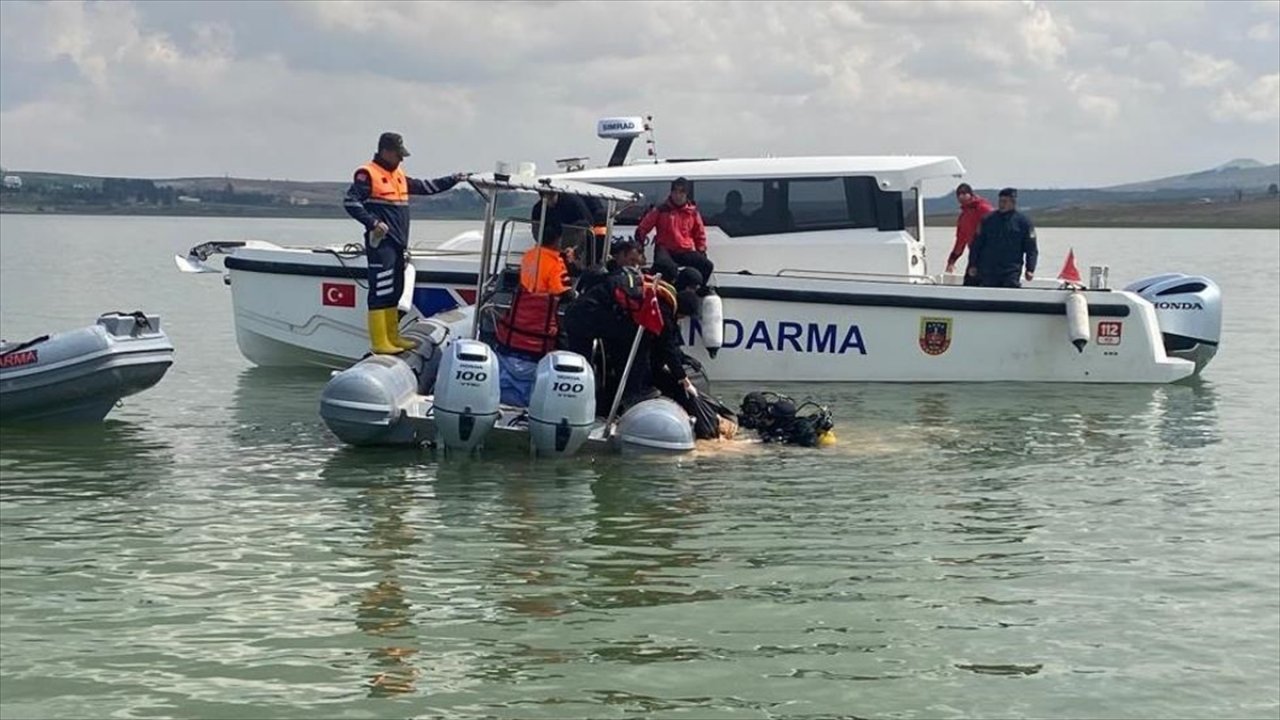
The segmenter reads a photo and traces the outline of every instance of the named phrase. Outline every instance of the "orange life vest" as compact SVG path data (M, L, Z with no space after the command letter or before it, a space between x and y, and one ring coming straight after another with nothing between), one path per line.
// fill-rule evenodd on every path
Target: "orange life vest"
M559 296L551 293L528 292L521 289L516 291L509 312L497 322L496 333L497 342L506 348L528 356L535 361L556 348L559 331L558 306Z
M407 178L402 168L398 165L395 170L387 170L377 163L371 161L360 168L369 173L371 186L371 193L367 203L408 206L409 202L409 196Z

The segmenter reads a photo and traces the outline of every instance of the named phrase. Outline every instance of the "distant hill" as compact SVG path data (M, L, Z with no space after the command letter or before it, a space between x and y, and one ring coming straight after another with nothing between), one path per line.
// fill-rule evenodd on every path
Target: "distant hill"
M1018 207L1042 223L1087 226L1091 224L1110 226L1127 224L1125 217L1132 216L1132 224L1191 227L1280 227L1280 214L1271 206L1280 206L1280 201L1269 192L1273 186L1280 186L1280 164L1268 165L1249 159L1236 159L1211 169L1170 177L1099 188L1053 189L1019 189ZM945 217L954 218L957 211L953 195L949 192L941 197L925 199L926 216L942 225ZM998 188L975 188L977 192L995 204Z
M348 183L214 177L132 179L7 170L3 174L22 177L21 188L4 187L0 197L0 212L346 218L341 202ZM1052 189L1019 189L1019 207L1041 224L1084 226L1247 227L1280 228L1280 199L1269 190L1280 184L1280 164L1266 165L1250 159L1236 159L1211 169L1172 177L1100 188ZM463 186L438 195L410 197L415 217L445 219L480 219L484 204L480 195ZM957 209L950 190L942 196L924 200L929 223L953 224ZM531 204L514 197L504 198L504 215L520 212ZM995 203L997 188L980 188L976 190Z
M22 178L22 188L6 188L0 199L0 211L13 212L247 216L269 217L347 217L341 205L349 182L312 182L224 177L198 177L155 179L114 178L28 171L5 170L6 176L13 175ZM412 196L409 201L420 217L472 219L481 217L484 205L483 199L466 185L432 196Z
M1270 184L1280 184L1280 164L1265 165L1254 160L1234 160L1212 169L1152 180L1107 187L1102 190L1114 192L1143 192L1189 190L1231 190L1240 189L1246 192L1264 192Z
M1253 159L1234 159L1215 168L1221 170L1237 168L1243 169L1267 167L1262 163Z

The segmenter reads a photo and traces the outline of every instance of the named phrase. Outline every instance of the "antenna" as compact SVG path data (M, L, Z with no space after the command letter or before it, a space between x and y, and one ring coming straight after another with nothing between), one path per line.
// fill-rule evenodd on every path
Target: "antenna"
M603 139L613 139L617 142L608 163L608 167L616 167L624 164L626 157L634 139L643 133L647 127L644 119L640 117L617 117L601 119L597 124L597 136Z
M580 171L586 168L587 162L591 159L588 157L573 157L558 159L554 161L559 168L561 172L567 173Z
M656 152L656 143L654 138L653 125L653 116L650 114L645 116L644 129L647 134L646 141L647 151L647 155L653 159L654 164L658 164L658 158Z

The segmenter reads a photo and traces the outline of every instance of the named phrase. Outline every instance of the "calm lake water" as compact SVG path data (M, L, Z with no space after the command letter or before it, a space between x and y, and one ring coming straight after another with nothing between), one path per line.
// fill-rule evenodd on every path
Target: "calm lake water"
M675 460L538 463L516 460L437 463L428 451L355 452L339 447L316 415L323 375L255 371L235 349L228 290L215 275L181 276L171 258L201 240L250 236L292 243L343 242L355 237L351 222L165 218L0 216L0 329L9 340L86 325L104 310L158 311L179 352L161 385L126 402L102 428L0 434L0 717L312 718L827 718L836 717L1275 718L1280 711L1280 268L1280 232L1042 229L1042 275L1052 274L1072 246L1082 266L1109 261L1114 285L1160 270L1203 272L1221 283L1227 303L1222 351L1197 384L1161 387L824 385L772 387L832 405L842 442L828 451L756 447ZM448 237L458 224L416 222L419 243ZM946 229L934 229L930 244L935 264L949 249ZM735 404L747 386L717 386Z

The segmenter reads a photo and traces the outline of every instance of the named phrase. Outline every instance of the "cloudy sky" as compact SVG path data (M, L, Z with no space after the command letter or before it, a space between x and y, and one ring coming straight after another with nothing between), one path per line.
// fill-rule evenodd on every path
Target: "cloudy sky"
M557 156L588 155L602 163L611 146L593 136L597 117L652 113L659 153L667 157L844 154L953 154L962 158L975 185L1097 186L1199 170L1242 156L1273 164L1280 159L1280 2L729 2L600 2L463 3L357 2L20 2L0 1L0 162L7 168L154 177L204 175L341 180L370 155L380 130L399 130L414 153L407 168L413 176L492 168L494 160L532 160L545 170Z

